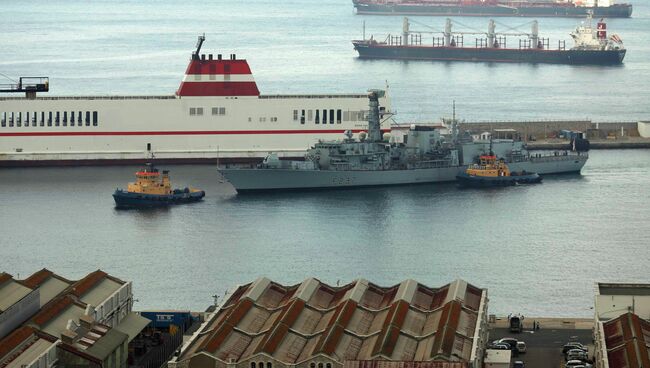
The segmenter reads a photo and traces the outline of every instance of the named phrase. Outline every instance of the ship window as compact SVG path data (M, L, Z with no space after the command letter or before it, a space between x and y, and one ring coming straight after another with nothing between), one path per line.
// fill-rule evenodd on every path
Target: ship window
M335 111L334 109L330 109L329 123L332 124L334 124L334 119Z
M60 112L57 111L55 117L55 126L59 126L60 124Z
M78 121L77 119L78 123L78 126L81 126L82 124L82 112L80 111L78 111L78 119L77 117Z
M260 117L259 120L261 122L266 122L266 117Z
M22 125L22 112L18 112L17 115L16 121L16 125L17 127L21 127Z
M93 111L93 126L98 126L98 113L97 111Z
M248 122L252 122L252 118L250 117L248 117Z
M2 112L1 125L2 127L6 127L6 119L7 115L6 112Z
M199 115L203 115L203 108L201 107L197 108L196 109L196 114Z
M222 115L226 115L226 108L224 107L220 107L219 110L219 114Z
M63 124L61 125L66 126L67 126L67 111L64 111L63 114Z
M315 110L315 124L319 124L320 122L320 110Z
M306 111L304 110L305 109L301 110L301 115L300 122L301 124L305 124L305 115Z
M11 112L9 118L9 127L13 127L14 125L14 112Z
M323 124L327 124L327 110L322 110L323 112L323 117L322 122Z
M37 112L33 112L32 119L32 126L35 127L37 126Z
M346 121L350 121L350 115L349 111L344 111L343 114L343 120Z
M313 110L308 110L307 121L311 122L313 119Z
M298 110L293 110L293 119L294 121L298 121Z
M25 115L25 126L28 127L29 127L30 119L30 112L26 112Z
M45 112L41 112L40 125L41 127L44 126L45 120Z
M72 111L70 113L70 126L74 126L75 124L75 113L76 112Z
M53 113L51 112L49 112L48 115L48 124L46 125L51 126L52 126L52 117Z
M197 115L196 114L196 108L191 107L189 110L190 117L191 116Z
M341 124L342 120L342 110L340 109L338 109L336 113L336 120L337 124Z
M86 111L85 118L85 126L90 126L90 111Z

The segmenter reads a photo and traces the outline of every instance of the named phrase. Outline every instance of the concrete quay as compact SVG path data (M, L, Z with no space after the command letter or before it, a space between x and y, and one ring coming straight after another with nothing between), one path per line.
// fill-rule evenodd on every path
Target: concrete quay
M623 137L625 138L609 139L590 139L590 149L646 149L650 148L650 139L637 137ZM527 142L527 148L531 150L565 150L570 144L568 140L552 139L532 141Z

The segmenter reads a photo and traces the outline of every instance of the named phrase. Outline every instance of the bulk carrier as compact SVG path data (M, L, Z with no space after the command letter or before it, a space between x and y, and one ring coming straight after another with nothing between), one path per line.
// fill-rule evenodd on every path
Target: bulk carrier
M592 27L592 19L589 17L570 34L574 42L574 46L567 49L565 41L559 40L556 48L551 47L549 39L540 37L537 21L531 21L531 32L497 33L495 21L490 20L487 32L452 32L452 22L448 17L444 29L439 36L434 36L439 32L414 32L410 30L410 20L404 17L402 35L388 35L384 41L377 41L372 37L368 39L351 41L360 58L377 59L429 60L458 61L509 62L570 64L617 65L622 63L626 53L621 37L615 34L608 37L606 24L603 19L598 22L596 28ZM464 37L469 34L477 35L473 43L465 42ZM434 34L431 44L425 44L423 40L427 34ZM511 46L512 40L507 37L519 37Z
M573 17L583 17L590 13L597 17L622 18L632 17L632 5L625 3L618 4L611 0L568 0L564 1L542 0L415 0L352 0L358 14L400 15L487 16Z
M260 160L273 150L283 157L298 157L320 139L333 139L348 130L359 132L367 126L367 97L366 93L348 94L265 95L260 94L248 63L232 54L228 58L199 53L205 38L200 36L196 49L193 53L181 84L175 94L150 96L82 96L44 97L36 94L48 92L51 86L48 78L22 78L15 83L0 86L0 92L7 92L11 97L0 97L0 166L66 165L144 163L155 153L156 162L174 162L179 163L245 161ZM383 114L390 111L390 101L386 93L381 99ZM18 92L25 96L15 96Z

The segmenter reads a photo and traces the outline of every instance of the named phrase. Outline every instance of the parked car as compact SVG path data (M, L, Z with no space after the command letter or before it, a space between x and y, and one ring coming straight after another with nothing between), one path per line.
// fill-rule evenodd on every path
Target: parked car
M525 342L521 341L518 341L516 344L516 346L518 353L526 353L526 346Z
M572 368L585 367L584 362L583 362L579 360L569 360L571 361L567 361L565 365L565 368Z
M505 344L497 344L492 346L492 349L501 350L511 350L511 347L509 345Z
M518 341L517 339L513 338L503 338L499 340L499 343L504 343L509 345L513 350L516 349Z
M515 361L513 364L512 368L525 368L525 363L522 361Z
M573 360L587 361L588 359L588 352L580 349L572 349L567 352L566 356L566 360L568 361Z
M565 355L567 354L569 350L575 349L579 349L584 351L588 351L588 350L582 343L576 342L570 342L566 344L563 347L562 353Z

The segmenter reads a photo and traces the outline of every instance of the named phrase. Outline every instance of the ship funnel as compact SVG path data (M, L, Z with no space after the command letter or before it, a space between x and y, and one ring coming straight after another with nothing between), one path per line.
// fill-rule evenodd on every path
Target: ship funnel
M185 75L176 94L181 97L202 96L259 96L260 94L247 61L242 59L238 60L235 54L230 54L230 60L224 60L222 54L217 54L217 58L215 61L211 53L207 59L205 54L199 54L200 48L203 42L204 37L200 37L197 49L193 54L189 64L186 70Z
M369 90L369 105L368 128L368 139L372 142L377 142L382 141L382 135L380 126L379 103L379 98L383 96L385 92L380 90Z

